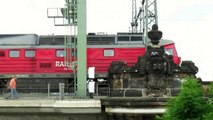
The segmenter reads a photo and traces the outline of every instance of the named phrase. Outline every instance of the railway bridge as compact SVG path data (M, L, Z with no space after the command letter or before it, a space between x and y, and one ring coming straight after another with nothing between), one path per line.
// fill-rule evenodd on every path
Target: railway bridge
M10 94L5 92L0 93L0 120L6 120L10 119L19 120L29 119L34 120L56 120L60 119L67 120L120 120L118 119L125 120L150 120L154 119L156 115L161 115L165 112L166 108L166 103L171 97L166 96L162 97L158 97L142 96L144 95L139 93L126 90L123 91L119 90L113 92L109 90L102 90L98 89L96 94L94 94L93 99L87 97L83 98L79 98L74 95L74 93L68 93L63 90L59 89L60 90L58 93L54 92L39 92L41 93L35 92L25 93L19 92L19 99L5 99ZM208 85L211 84L206 82L202 84ZM172 93L174 97L175 95L174 89Z

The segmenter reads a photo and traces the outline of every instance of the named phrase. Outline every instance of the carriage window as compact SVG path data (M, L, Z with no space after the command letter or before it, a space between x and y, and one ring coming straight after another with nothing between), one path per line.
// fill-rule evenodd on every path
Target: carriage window
M20 51L18 50L11 50L9 54L10 57L20 57Z
M35 50L26 50L25 53L25 57L35 57Z
M66 51L64 50L57 50L56 52L56 56L59 57L65 57L66 55Z
M110 49L106 50L104 50L104 55L105 57L114 56L114 50Z

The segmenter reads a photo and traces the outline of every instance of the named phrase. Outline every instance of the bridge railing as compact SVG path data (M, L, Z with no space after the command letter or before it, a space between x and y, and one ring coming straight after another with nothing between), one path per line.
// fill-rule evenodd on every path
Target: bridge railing
M17 89L18 95L20 98L34 97L39 98L58 98L59 95L60 97L60 85L61 84L57 85L48 83L48 84L41 85L43 84L35 85L17 85ZM64 84L63 88L61 88L62 89L65 96L72 96L74 93L74 88L72 84ZM2 85L0 85L0 96L6 97L10 95L11 93L10 89L7 89L7 87Z
M76 86L75 88L73 84L62 84L63 86L48 83L47 85L45 84L46 85L39 84L41 85L30 85L32 86L26 85L21 85L17 86L17 91L20 97L27 97L46 98L59 98L60 96L63 97L75 97ZM115 89L111 88L109 84L97 84L96 83L94 92L95 91L93 95L99 97L146 97L146 89L142 88L123 88ZM10 93L10 89L8 89L4 86L0 86L0 96L8 96ZM172 95L173 94L179 93L180 89L181 88L175 88L167 91L170 91ZM89 92L87 89L87 96L89 96Z

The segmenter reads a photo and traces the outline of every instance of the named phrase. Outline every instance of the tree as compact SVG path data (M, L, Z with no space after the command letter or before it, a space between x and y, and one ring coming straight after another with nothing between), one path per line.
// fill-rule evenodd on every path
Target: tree
M209 111L207 102L203 97L203 90L202 86L195 77L187 77L184 82L182 86L181 91L177 97L171 99L168 103L167 109L165 113L162 118L164 119L162 120L201 120L205 117L203 116Z

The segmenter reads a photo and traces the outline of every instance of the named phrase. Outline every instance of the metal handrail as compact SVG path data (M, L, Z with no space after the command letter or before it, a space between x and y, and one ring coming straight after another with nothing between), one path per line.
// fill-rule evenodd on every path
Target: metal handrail
M51 83L46 84L48 85L17 85L17 91L19 95L23 95L25 97L39 97L37 98L43 97L41 98L45 97L50 98L52 96L59 96L59 85L51 85ZM65 84L64 88L64 92L65 94L63 95L69 95L69 93L73 93L74 89L73 87L68 87L73 85L69 84ZM10 90L8 89L4 86L0 85L0 93L3 93L1 94L0 95L4 96L8 94L10 94Z

